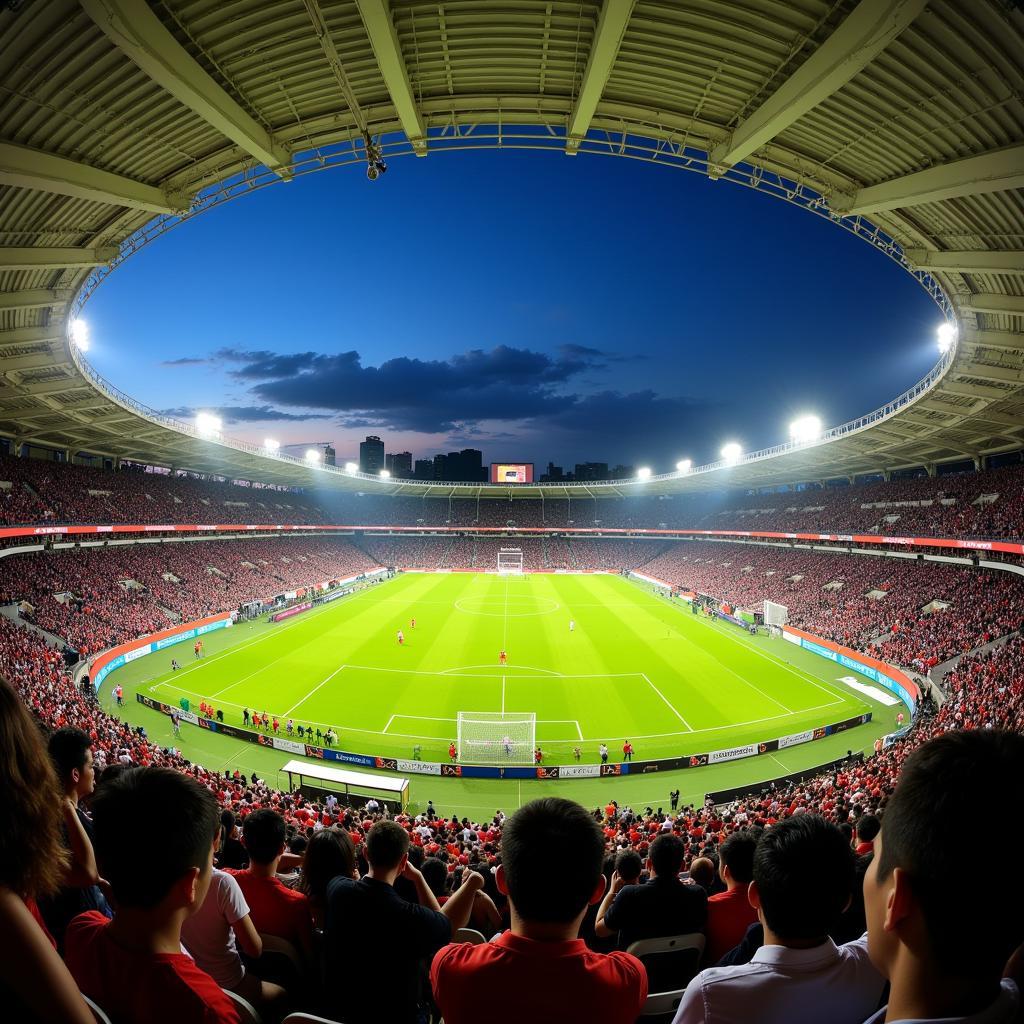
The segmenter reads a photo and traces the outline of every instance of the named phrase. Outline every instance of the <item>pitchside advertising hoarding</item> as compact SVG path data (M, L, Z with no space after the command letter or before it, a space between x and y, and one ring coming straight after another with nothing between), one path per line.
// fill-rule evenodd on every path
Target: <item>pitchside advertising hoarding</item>
M532 483L534 479L534 466L530 463L492 463L490 482L499 484L512 483Z

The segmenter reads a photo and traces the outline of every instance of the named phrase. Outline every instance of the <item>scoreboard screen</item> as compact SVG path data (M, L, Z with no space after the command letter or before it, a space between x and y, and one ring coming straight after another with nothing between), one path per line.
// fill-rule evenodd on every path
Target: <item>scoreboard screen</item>
M532 483L534 479L534 464L502 463L491 463L491 483Z

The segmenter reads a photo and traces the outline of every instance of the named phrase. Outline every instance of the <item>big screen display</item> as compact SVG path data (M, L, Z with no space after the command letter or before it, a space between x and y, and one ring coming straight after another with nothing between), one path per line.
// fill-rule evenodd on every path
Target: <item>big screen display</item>
M491 483L532 483L534 479L533 464L513 463L491 463Z

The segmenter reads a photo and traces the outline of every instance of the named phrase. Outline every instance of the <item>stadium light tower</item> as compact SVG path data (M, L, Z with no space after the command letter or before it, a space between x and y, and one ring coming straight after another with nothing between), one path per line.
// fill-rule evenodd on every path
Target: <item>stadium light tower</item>
M822 424L820 418L814 415L804 415L793 421L790 425L790 438L797 443L806 443L817 439L822 434Z
M721 458L728 464L734 464L738 461L742 454L742 447L736 442L729 442L722 447L721 452Z
M222 421L219 416L204 412L198 412L195 418L195 425L197 433L202 437L212 437L220 433L222 426Z
M692 467L692 459L682 459L676 463L676 470L681 474L688 473Z
M71 339L76 348L83 353L88 351L90 347L89 330L87 322L81 318L77 318L71 322Z
M637 471L637 477L641 480L646 480L650 478L652 474L652 471L650 467L645 466L639 468Z
M265 438L263 446L268 452L276 454L280 449L281 446L279 441L271 438Z
M354 462L350 461L346 462L344 468L346 473L354 473L358 471L358 464Z
M936 330L938 350L942 355L950 350L954 344L957 338L957 329L955 324L949 321L944 321Z
M319 464L321 457L321 453L314 449L307 449L304 456L306 461L312 465L315 464Z

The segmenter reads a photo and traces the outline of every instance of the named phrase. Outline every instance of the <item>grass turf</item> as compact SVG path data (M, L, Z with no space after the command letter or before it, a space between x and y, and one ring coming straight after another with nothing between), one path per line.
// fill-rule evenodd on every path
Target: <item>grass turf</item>
M612 793L626 802L662 805L670 788L681 787L685 803L710 790L786 774L841 755L849 747L865 749L891 725L896 712L842 685L838 666L775 638L751 637L731 625L710 621L618 576L532 576L504 578L483 574L408 574L278 624L248 623L205 637L206 657L196 662L187 644L136 660L110 677L101 696L106 704L115 679L125 687L128 719L143 722L156 741L172 743L168 719L133 703L135 689L171 704L184 696L223 708L227 722L240 725L242 707L271 714L303 724L337 729L340 749L404 757L418 744L425 760L446 760L457 711L534 711L546 763L572 763L572 747L581 746L584 763L598 760L598 743L607 742L616 761L624 739L632 740L639 760L710 751L786 735L873 710L875 722L831 738L762 757L665 775L518 784L503 781L411 778L414 804L443 793L468 813L511 807L553 785L556 792L594 805ZM272 775L291 756L186 726L179 744L186 755L212 768L235 767ZM499 650L508 651L508 665L498 665ZM184 666L171 673L172 655ZM395 641L402 628L406 644Z

